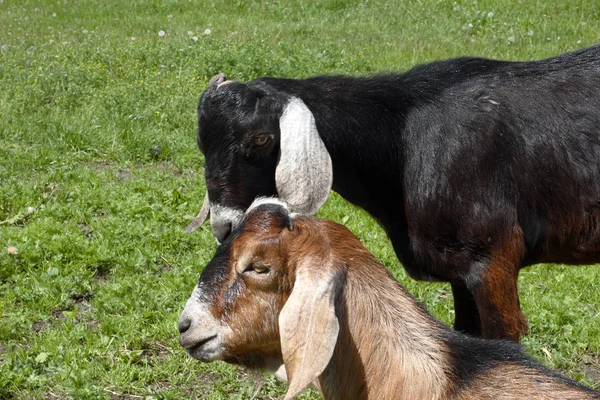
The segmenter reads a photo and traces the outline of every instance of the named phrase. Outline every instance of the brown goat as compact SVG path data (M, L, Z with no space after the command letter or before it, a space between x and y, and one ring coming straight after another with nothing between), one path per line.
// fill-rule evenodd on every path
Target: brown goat
M433 399L600 399L600 394L528 360L516 344L498 340L483 340L452 331L433 318L405 289L400 286L349 230L333 222L290 213L285 204L272 199L256 201L249 209L241 225L219 248L215 256L202 273L198 284L187 303L179 321L180 343L192 357L206 362L220 360L253 368L278 369L290 383L285 399L293 399L311 383L315 384L325 399Z

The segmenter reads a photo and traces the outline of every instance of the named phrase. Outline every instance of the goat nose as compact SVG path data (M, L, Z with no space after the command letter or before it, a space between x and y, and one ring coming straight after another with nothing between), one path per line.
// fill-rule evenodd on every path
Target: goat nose
M213 234L220 245L224 240L226 240L229 235L231 234L232 228L232 222L230 221L223 221L221 222L212 226Z
M178 324L178 329L180 333L181 334L185 333L190 327L192 323L191 319L188 318L184 318L180 320Z

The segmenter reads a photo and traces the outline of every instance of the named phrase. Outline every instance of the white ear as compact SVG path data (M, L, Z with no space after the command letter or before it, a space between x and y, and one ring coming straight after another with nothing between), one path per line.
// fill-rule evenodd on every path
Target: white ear
M280 120L280 154L275 176L278 195L296 211L308 214L314 214L326 201L332 186L333 174L331 158L317 130L314 116L302 100L296 97L292 97L285 107Z
M335 313L335 300L340 287L341 277L334 269L315 262L316 265L308 265L316 268L297 268L296 278L293 290L282 310L279 317L279 326L283 359L286 370L289 386L284 400L293 399L311 383L321 375L329 363L334 351L339 331L339 323Z

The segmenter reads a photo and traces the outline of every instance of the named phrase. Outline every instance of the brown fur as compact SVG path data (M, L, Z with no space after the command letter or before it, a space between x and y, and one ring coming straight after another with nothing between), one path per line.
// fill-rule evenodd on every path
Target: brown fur
M546 375L542 375L538 371L507 363L499 366L479 376L477 380L472 385L461 392L456 398L462 400L521 400L525 399L546 400L572 400L599 399L599 395L575 389L572 385L566 384Z
M264 210L258 209L250 212L239 235L231 244L226 278L210 311L231 331L226 334L224 360L252 367L275 367L285 359L290 386L286 399L294 398L310 381L298 382L298 376L310 377L317 370L314 383L325 399L450 399L463 400L486 399L600 399L599 395L527 361L512 347L507 347L514 355L506 354L502 360L483 361L469 377L457 375L457 351L461 337L459 333L451 332L427 313L358 240L349 230L335 223L304 216L295 217L291 228ZM319 349L309 360L282 354L283 341L281 333L294 334L296 329L278 325L289 323L289 311L282 322L281 316L291 297L301 271L305 285L307 275L314 277L314 290L322 290L321 279L330 279L335 306L335 319L339 326L331 358L324 363L322 371L309 364L320 357ZM516 271L500 268L510 261L498 256L493 258L484 278L484 285L506 284L516 277ZM523 256L518 233L497 253L515 259ZM310 318L317 328L328 324L327 314L316 315L309 312L301 318ZM262 274L245 273L252 263L268 266L270 272ZM518 324L526 326L519 313L514 315L498 315L502 319L516 318ZM231 287L241 287L234 300L228 293ZM292 348L302 352L307 343L292 343ZM492 297L490 302L504 302L502 297ZM468 363L480 362L474 354ZM299 335L309 341L317 337ZM327 303L317 299L321 307ZM490 341L489 346L501 345Z
M481 284L476 287L475 296L482 322L482 333L484 337L501 339L506 338L518 342L520 335L526 335L528 331L526 318L520 310L517 283L519 269L518 267L525 253L523 242L523 231L519 228L515 228L513 232L508 233L502 244L491 251L491 259L481 276Z

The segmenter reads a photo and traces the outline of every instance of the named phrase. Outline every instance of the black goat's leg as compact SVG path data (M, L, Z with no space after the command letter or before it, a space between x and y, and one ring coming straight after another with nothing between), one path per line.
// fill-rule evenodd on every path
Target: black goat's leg
M466 286L460 283L451 283L454 302L455 316L454 329L461 332L474 336L481 336L481 326L480 317L474 297Z
M507 339L518 342L521 335L526 335L528 331L526 318L521 311L517 286L517 280L521 262L524 252L521 229L516 229L516 234L511 235L501 246L497 246L492 249L488 263L479 273L478 279L472 281L469 287L475 298L481 322L481 330L483 338L498 339Z

